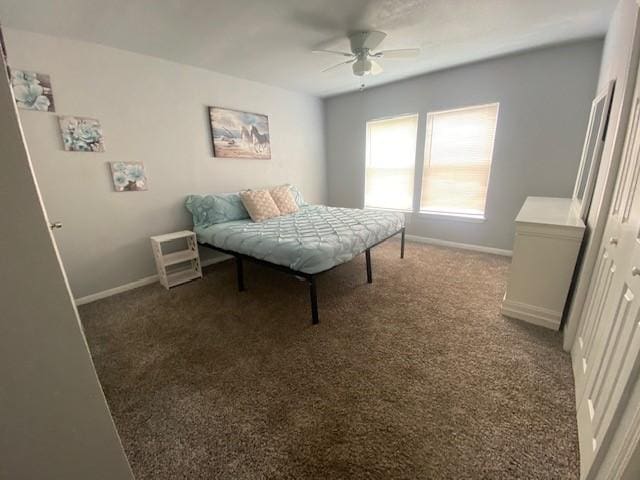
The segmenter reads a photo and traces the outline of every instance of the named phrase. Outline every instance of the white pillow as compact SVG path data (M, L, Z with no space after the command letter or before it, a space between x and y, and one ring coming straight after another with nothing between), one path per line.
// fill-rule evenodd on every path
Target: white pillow
M268 190L247 190L239 193L241 199L251 218L255 222L259 222L282 215L273 198Z

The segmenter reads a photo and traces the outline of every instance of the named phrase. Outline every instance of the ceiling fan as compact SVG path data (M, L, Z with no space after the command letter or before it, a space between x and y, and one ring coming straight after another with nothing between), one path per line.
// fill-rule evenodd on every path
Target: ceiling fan
M314 53L326 53L348 57L349 59L327 68L322 71L324 72L332 70L343 65L352 64L353 73L358 76L369 75L379 75L383 70L379 63L375 60L382 59L403 59L416 57L421 52L419 48L396 49L392 50L384 50L373 52L381 43L387 37L386 33L379 31L360 31L348 35L351 48L351 53L324 49L321 48L313 50Z

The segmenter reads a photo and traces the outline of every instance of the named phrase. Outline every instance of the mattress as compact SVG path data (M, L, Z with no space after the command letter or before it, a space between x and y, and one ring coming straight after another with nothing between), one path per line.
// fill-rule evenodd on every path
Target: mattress
M296 271L311 274L322 272L350 260L367 249L399 231L404 225L404 217L402 213L383 211L340 208L320 205L306 205L294 214L278 217L258 223L246 219L205 226L194 226L198 241L218 248L243 254L269 262L284 266Z

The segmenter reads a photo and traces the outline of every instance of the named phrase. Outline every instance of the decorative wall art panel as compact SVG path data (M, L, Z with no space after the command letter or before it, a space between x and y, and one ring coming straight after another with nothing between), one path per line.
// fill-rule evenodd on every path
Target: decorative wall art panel
M54 112L55 108L51 83L49 75L27 71L10 69L11 73L11 82L17 106L22 109L42 111L45 112Z
M95 119L83 117L67 116L58 116L59 120L62 138L65 151L84 152L105 152L102 128L100 122Z
M148 190L147 185L147 180L144 165L139 162L110 162L111 170L114 188L117 192L132 191L144 191Z
M271 159L271 152L268 117L266 115L214 107L209 107L214 156L222 158L238 158Z

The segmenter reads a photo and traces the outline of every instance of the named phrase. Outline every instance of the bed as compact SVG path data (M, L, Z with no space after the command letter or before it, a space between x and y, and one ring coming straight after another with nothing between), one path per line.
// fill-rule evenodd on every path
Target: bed
M396 235L401 234L400 258L404 257L405 226L403 214L395 212L341 208L306 204L296 189L295 196L299 206L298 212L274 218L261 222L254 222L248 218L240 218L243 214L236 198L231 194L213 197L190 196L187 200L187 207L194 215L194 231L201 246L236 257L238 289L244 292L243 260L252 261L291 274L308 282L310 295L312 324L319 323L316 283L316 276L347 262L364 252L366 259L367 281L372 282L371 248ZM217 217L210 219L212 210ZM221 216L217 214L225 210Z

